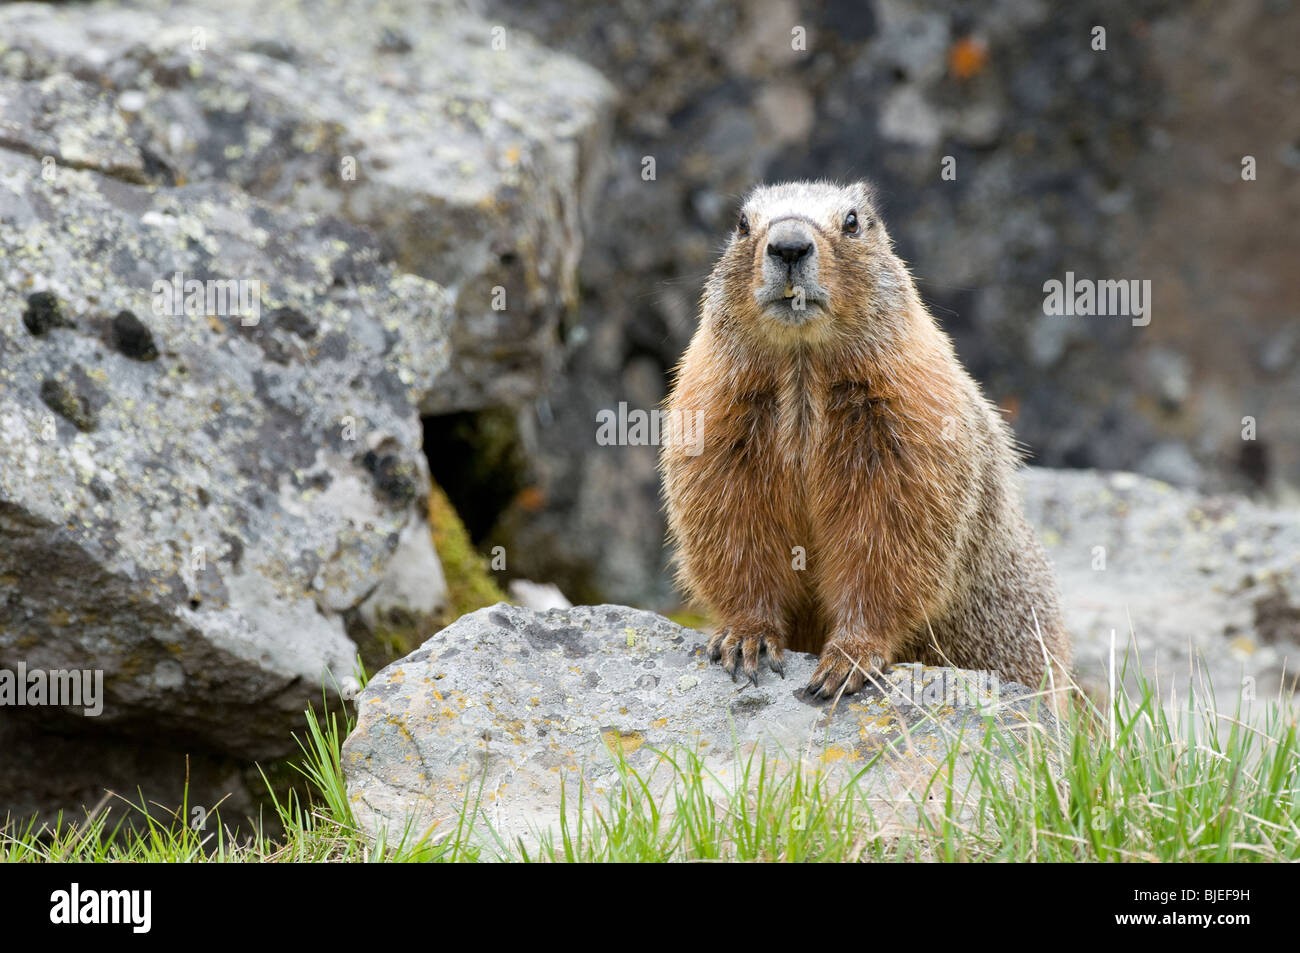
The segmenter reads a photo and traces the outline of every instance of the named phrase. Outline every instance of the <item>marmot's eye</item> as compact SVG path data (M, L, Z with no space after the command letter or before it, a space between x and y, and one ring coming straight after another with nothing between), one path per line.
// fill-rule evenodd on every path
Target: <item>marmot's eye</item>
M859 220L856 211L850 211L846 217L843 224L843 230L845 234L857 234L859 230Z
M743 212L739 217L737 225L737 233L742 236L748 236L750 228L747 216Z

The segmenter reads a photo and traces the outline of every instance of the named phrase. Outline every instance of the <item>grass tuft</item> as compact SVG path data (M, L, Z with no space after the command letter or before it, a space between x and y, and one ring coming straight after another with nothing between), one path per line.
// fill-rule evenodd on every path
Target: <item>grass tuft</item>
M1210 691L1188 691L1181 709L1161 706L1157 689L1139 677L1137 689L1099 707L1084 701L1070 708L1056 733L1010 733L991 720L950 743L904 791L881 792L878 772L898 756L883 753L855 774L822 772L775 751L735 752L729 783L714 774L696 750L660 750L649 767L632 768L620 750L610 750L615 779L596 797L582 785L562 785L558 828L510 838L492 828L482 807L482 783L469 787L452 823L419 839L409 830L371 842L359 831L342 773L341 746L354 724L347 713L306 711L298 768L307 790L270 797L284 836L231 838L218 821L196 826L185 798L177 810L128 802L135 824L122 817L110 828L107 799L75 824L61 816L47 824L9 819L0 827L0 860L11 862L224 862L415 862L914 861L1238 862L1300 859L1300 754L1295 711L1282 700L1226 715L1215 712Z

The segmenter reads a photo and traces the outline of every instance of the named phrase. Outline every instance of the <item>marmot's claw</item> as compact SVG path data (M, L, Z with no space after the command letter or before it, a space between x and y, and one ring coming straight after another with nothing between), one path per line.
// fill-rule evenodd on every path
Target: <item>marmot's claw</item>
M711 636L706 649L709 659L715 662L720 661L722 657L723 645L730 631L724 628L717 631Z
M834 697L839 693L840 687L844 682L843 678L833 677L824 680L820 685L819 689L812 690L811 694L821 699L829 699ZM845 694L850 693L846 688Z
M813 676L804 688L805 695L813 696L817 695L822 684L825 680L825 674L820 676L815 672Z
M759 685L759 664L761 656L766 654L769 666L783 677L783 640L774 630L761 626L747 626L739 631L733 625L716 631L708 642L707 653L711 660L720 661L724 669L732 678L733 682L739 681L740 669L749 682L755 686Z
M884 657L869 651L860 654L847 652L840 646L828 645L805 690L806 695L828 699L834 697L843 689L843 694L850 695L859 692L866 682L868 670L881 670L884 664ZM860 657L861 661L855 663L854 659Z

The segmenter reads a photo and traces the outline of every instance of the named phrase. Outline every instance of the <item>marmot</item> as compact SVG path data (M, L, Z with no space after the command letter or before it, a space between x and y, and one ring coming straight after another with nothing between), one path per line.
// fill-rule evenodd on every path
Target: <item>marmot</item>
M734 232L703 290L701 322L677 370L666 408L670 429L660 459L680 586L711 608L720 624L707 649L735 678L737 666L757 684L760 655L781 676L784 649L821 653L807 692L825 697L860 690L867 676L901 660L988 670L1037 690L1051 661L1055 687L1064 690L1071 655L1050 565L1022 514L1015 477L1019 457L1010 430L956 357L952 343L922 303L905 264L894 254L868 183L799 182L755 188L745 199Z

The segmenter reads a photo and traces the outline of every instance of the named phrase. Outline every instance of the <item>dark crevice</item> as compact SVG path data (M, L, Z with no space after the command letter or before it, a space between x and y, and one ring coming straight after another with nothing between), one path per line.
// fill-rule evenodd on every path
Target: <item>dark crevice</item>
M424 449L433 479L446 494L476 546L483 546L502 516L527 485L527 464L514 412L500 407L479 411L430 416L423 419Z
M143 186L153 184L147 176L134 169L113 167L107 168L93 162L67 160L59 156L54 156L57 167L81 171L89 171L130 184ZM0 137L0 148L33 158L39 161L47 154L21 141Z

